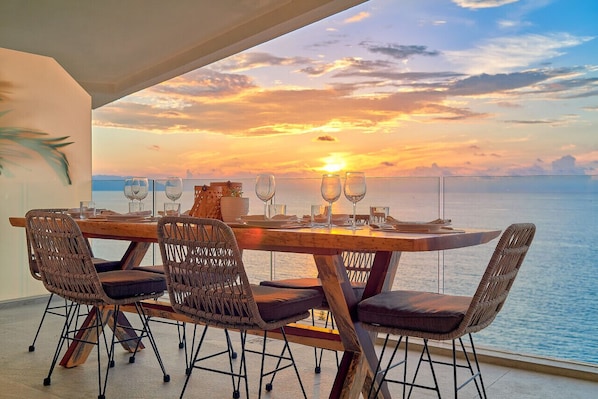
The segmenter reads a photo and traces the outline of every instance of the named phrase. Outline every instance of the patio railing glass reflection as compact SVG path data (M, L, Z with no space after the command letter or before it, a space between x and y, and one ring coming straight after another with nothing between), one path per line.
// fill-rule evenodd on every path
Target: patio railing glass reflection
M504 309L492 326L475 336L480 346L522 354L575 361L598 365L598 344L593 335L598 323L598 303L594 286L598 278L598 246L598 176L534 176L530 177L515 177L367 178L368 189L365 199L357 204L357 213L369 213L369 205L388 205L392 216L400 220L425 221L441 217L451 219L455 227L480 228L504 228L514 222L531 222L537 225L536 238ZM472 294L495 246L494 242L487 245L441 252L403 253L394 288L425 290L467 295ZM255 280L317 274L313 259L308 255L244 251L248 274ZM324 203L320 196L319 179L290 179L278 178L274 202L287 204L287 214L305 215L310 212L310 205ZM125 213L128 208L123 192L123 180L93 180L93 198L97 206ZM126 242L94 240L94 251L98 256L112 259L120 256L126 247ZM146 209L153 209L156 214L168 200L164 193L162 181L150 181L150 194L144 201ZM194 188L220 179L185 179L183 196L180 200L183 210L191 209L194 201ZM263 213L263 204L254 194L254 179L233 179L243 183L244 196L250 197L250 214ZM342 197L334 206L334 213L351 213L351 203ZM161 263L157 247L144 258L144 264Z

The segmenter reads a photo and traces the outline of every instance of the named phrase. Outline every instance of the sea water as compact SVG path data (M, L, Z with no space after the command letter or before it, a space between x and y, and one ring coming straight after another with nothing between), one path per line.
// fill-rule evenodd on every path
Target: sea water
M537 229L535 239L503 309L491 326L476 334L477 345L521 353L598 364L598 341L594 338L598 332L598 248L598 182L596 177L542 177L516 178L369 178L366 198L357 204L357 214L367 214L371 205L389 205L391 215L397 219L411 221L429 221L438 217L451 218L453 227L503 229L513 222L535 222ZM393 288L422 290L460 295L473 295L496 244L496 239L488 244L439 252L403 253ZM244 251L244 263L252 282L274 278L286 278L317 274L312 256L302 254L272 253L261 251ZM275 202L287 205L287 214L308 215L312 204L323 204L319 188L319 179L277 179ZM123 182L94 181L93 199L99 207L126 213L128 205L122 191L114 188ZM112 259L121 255L127 246L127 242L95 240L93 245L96 256ZM263 203L254 194L254 179L234 179L244 184L245 196L250 198L250 214L263 214ZM180 201L183 209L190 209L194 200L194 186L210 183L202 180L186 180L184 194ZM166 198L157 181L156 188L144 202L147 209L161 210ZM335 213L352 213L352 204L343 197L333 205ZM161 263L159 252L155 247L144 259L144 264Z

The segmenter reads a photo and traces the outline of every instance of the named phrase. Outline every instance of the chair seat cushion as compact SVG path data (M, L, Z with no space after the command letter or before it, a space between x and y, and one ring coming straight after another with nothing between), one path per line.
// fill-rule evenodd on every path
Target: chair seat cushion
M320 291L311 289L296 289L278 288L252 284L251 287L253 295L258 307L262 319L267 322L280 320L303 313L321 304L323 299Z
M165 274L163 265L152 265L148 266L138 266L133 268L133 270L143 271L148 272L156 273L164 275Z
M121 262L119 261L109 261L101 258L97 258L93 257L92 260L97 272L100 273L111 271L121 270Z
M313 289L317 290L322 294L323 302L321 306L328 307L327 303L325 299L323 290L320 279L316 277L311 278L298 278L264 281L260 282L260 285L280 288L301 289ZM358 302L362 298L365 288L366 282L350 282Z
M472 298L464 296L456 296L414 291L391 291L381 293L360 302L358 306L358 317L361 322L400 329L437 333L447 333L454 330L459 325L468 309Z
M113 299L120 299L158 293L163 293L166 289L166 282L164 276L157 273L139 271L137 270L119 270L117 271L111 271L98 274L101 283L107 295Z

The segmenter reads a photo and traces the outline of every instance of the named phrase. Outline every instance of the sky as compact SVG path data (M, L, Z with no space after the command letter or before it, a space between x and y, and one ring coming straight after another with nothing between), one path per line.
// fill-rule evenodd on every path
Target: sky
M185 178L250 177L266 172L282 177L316 177L328 171L360 170L373 177L441 176L598 175L598 0L371 0L363 4L217 62L123 98L93 111L93 175L124 176L143 175L155 178L173 175Z

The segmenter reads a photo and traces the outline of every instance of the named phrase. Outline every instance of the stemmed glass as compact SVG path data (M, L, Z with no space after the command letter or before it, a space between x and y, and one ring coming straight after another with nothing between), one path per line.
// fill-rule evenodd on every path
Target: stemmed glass
M170 199L173 202L175 202L182 196L183 186L182 178L178 177L168 177L165 184L165 193L166 197Z
M135 197L132 190L132 185L133 181L132 178L126 178L124 183L124 187L123 189L125 197L130 200L129 207L130 208L129 212L130 212L132 207L131 204L133 204Z
M264 201L264 218L267 219L267 202L271 200L275 193L275 179L273 175L261 174L256 177L255 191L258 198Z
M143 210L142 200L146 198L148 194L149 188L148 178L142 177L134 177L132 180L132 192L135 199L139 200L139 211Z
M327 225L329 229L332 225L332 204L340 198L341 192L341 183L339 175L335 174L326 174L322 176L321 187L321 192L323 199L329 203L327 218Z
M366 187L365 172L347 172L346 174L344 186L344 194L347 199L352 202L353 208L353 217L351 229L355 230L357 229L356 222L356 204L365 197L366 193Z

